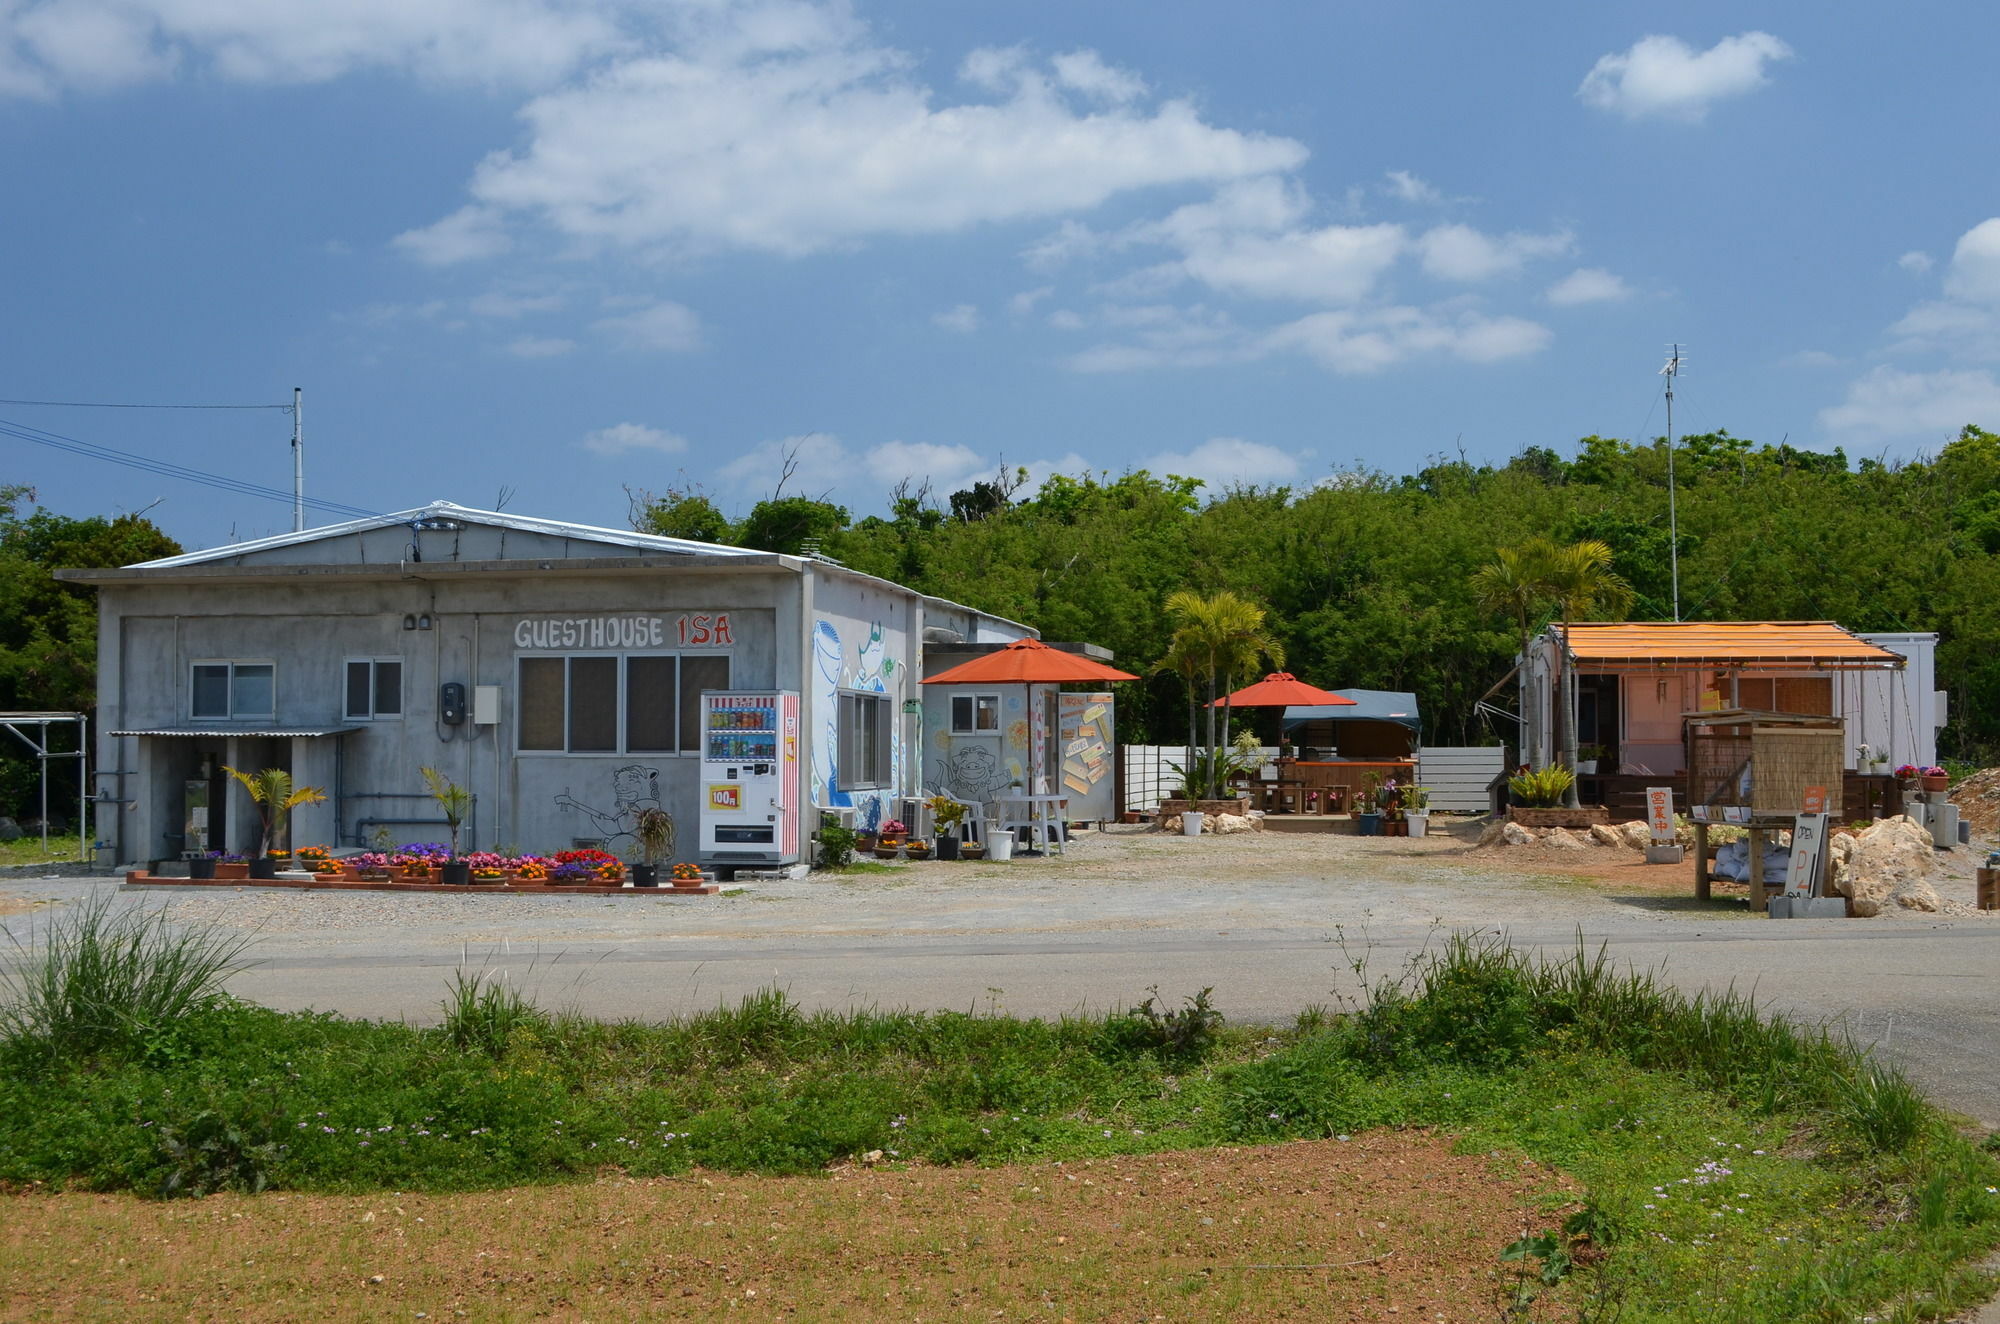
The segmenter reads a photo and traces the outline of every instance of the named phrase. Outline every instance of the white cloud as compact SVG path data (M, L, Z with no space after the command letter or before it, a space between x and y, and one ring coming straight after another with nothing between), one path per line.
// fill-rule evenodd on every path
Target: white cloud
M402 233L393 240L394 245L421 262L433 265L442 265L497 256L511 249L514 241L503 230L498 216L490 209L467 205L431 226Z
M612 62L587 82L537 97L522 110L529 140L520 151L495 153L477 168L470 187L477 206L514 219L536 219L567 238L653 252L736 248L801 255L881 236L950 233L991 222L1058 216L1095 207L1120 193L1163 185L1222 181L1293 169L1308 155L1296 141L1211 126L1186 100L1075 108L1071 91L1014 52L979 52L967 68L983 86L1012 86L1000 101L947 104L910 76L907 56L869 42L858 24L829 24L810 41L782 51L712 41ZM1071 77L1088 76L1072 60Z
M1967 423L1993 425L2000 417L2000 385L1989 371L1946 370L1924 373L1879 366L1851 384L1844 402L1820 411L1819 420L1831 433L1865 439L1929 437L1944 440Z
M1814 370L1831 368L1843 365L1846 361L1831 353L1816 349L1800 350L1780 361L1785 366Z
M2000 216L1983 221L1962 235L1955 247L1953 259L1944 284L1945 295L1953 299L1984 304L2000 304Z
M856 459L837 436L827 433L808 433L765 442L748 449L716 472L724 486L750 499L769 498L788 461L793 467L784 495L818 498L824 494L840 495L859 472ZM853 495L867 498L866 508L874 509L884 505L885 489L855 489Z
M564 298L560 295L517 296L498 292L490 292L474 297L469 304L469 311L477 317L505 320L517 319L530 314L554 311L564 306Z
M861 458L868 472L885 492L903 479L910 479L912 490L928 479L934 493L946 494L964 487L974 476L983 474L992 466L964 444L917 443L893 441L870 448Z
M958 334L971 334L977 330L981 321L979 310L973 304L959 304L933 315L932 322L942 329Z
M1083 49L1055 56L1051 63L1059 86L1105 101L1120 104L1135 100L1145 95L1148 89L1144 81L1136 74L1107 65L1094 50Z
M1480 282L1499 276L1516 274L1531 260L1568 254L1575 242L1568 233L1541 235L1516 233L1492 237L1462 223L1434 227L1415 241L1425 272L1435 278L1463 282Z
M1052 296L1055 292L1053 286L1043 286L1023 291L1011 296L1008 303L1009 311L1016 316L1025 316L1031 313L1038 303Z
M1082 329L1086 324L1084 318L1072 310L1058 309L1048 316L1048 325L1057 330L1070 331Z
M678 454L687 450L688 442L681 436L645 425L623 422L587 434L579 443L583 449L602 456L616 456L638 451L649 451L666 454Z
M1267 349L1291 349L1305 354L1339 375L1358 375L1376 372L1419 356L1442 355L1480 364L1530 355L1546 347L1553 337L1546 327L1512 316L1491 317L1474 311L1449 315L1433 310L1401 306L1353 311L1331 311L1308 316L1270 333L1265 342Z
M1629 296L1630 291L1621 278L1601 268L1579 268L1550 287L1544 296L1549 303L1559 306L1572 306L1589 303L1621 300Z
M87 91L157 80L181 71L239 82L278 84L324 81L359 70L384 69L448 83L537 87L549 85L586 61L626 47L634 40L627 27L651 26L640 5L582 5L560 0L312 0L308 3L274 3L264 0L17 0L0 6L0 92L45 96L72 89Z
M1435 187L1406 170L1392 170L1386 172L1389 192L1399 200L1414 204L1433 204L1441 201L1442 194Z
M1765 32L1752 31L1723 39L1706 51L1698 52L1676 36L1646 35L1626 51L1602 56L1585 78L1576 93L1585 103L1634 118L1658 116L1699 122L1713 102L1755 91L1768 81L1765 65L1789 58L1793 52L1783 41Z
M1897 259L1897 266L1907 272L1919 275L1928 273L1934 265L1933 259L1926 252L1914 250L1905 253Z
M527 359L551 358L565 356L573 352L577 347L574 340L556 337L539 337L525 336L514 339L507 346L507 352L516 357Z
M1944 298L1919 303L1890 328L1900 352L1925 351L1942 352L1961 359L2000 360L2000 216L1980 222L1960 236L1942 282ZM1916 270L1904 261L1905 270Z
M1279 448L1236 437L1214 437L1187 451L1159 453L1144 461L1142 466L1157 475L1173 474L1201 479L1211 492L1220 492L1239 485L1267 486L1294 482L1301 472L1297 459Z
M601 319L593 324L595 329L610 336L623 348L645 351L683 352L697 348L700 343L700 322L694 311L681 304L662 300L639 308L632 312Z

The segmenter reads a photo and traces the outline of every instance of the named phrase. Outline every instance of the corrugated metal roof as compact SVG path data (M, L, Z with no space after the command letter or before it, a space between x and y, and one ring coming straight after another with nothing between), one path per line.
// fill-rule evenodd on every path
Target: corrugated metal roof
M220 726L197 726L127 729L115 730L105 733L112 736L236 738L315 738L348 734L362 729L358 724L326 727L248 728Z
M1861 638L1832 621L1757 621L1753 622L1701 622L1573 623L1568 627L1570 655L1578 662L1605 665L1703 665L1813 669L1899 668L1905 664L1903 656Z
M251 553L293 546L375 529L402 526L421 520L456 519L492 526L666 553L732 556L762 556L767 554L748 549L570 522L469 508L438 500L420 508L242 542L139 563L134 569L165 569L223 561Z

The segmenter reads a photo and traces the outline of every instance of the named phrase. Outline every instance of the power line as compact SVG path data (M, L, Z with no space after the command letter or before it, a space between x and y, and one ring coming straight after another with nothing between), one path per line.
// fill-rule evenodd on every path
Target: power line
M46 407L122 409L203 410L291 410L291 404L229 404L123 403L0 399L0 404Z
M296 498L294 493L129 452L0 419L0 434L84 457L103 461L240 495L292 504ZM307 497L304 503L318 511L347 518L365 518L377 516L380 512L336 502Z

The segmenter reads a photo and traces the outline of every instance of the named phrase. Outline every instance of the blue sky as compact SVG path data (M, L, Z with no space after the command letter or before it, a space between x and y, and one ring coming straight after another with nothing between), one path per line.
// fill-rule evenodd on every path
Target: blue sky
M2000 429L2000 230L1989 72L2000 12L1949 4L1561 4L854 3L502 0L0 0L0 278L7 314L0 396L41 400L281 402L306 389L309 494L378 511L445 499L596 522L622 522L625 490L699 485L735 514L771 491L786 453L797 460L790 488L874 514L905 475L947 494L1004 461L1044 472L1148 467L1228 481L1313 483L1360 464L1404 472L1443 452L1497 461L1525 446L1662 432L1657 370L1670 340L1690 346L1675 423L1861 454L1918 455L1971 421ZM143 508L191 546L289 528L289 509L8 440L6 474L67 514ZM0 418L283 488L290 484L287 416L4 407Z

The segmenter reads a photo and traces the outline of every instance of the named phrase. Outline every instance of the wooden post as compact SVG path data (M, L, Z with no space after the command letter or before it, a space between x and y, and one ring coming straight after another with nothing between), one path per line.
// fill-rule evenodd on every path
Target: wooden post
M1709 869L1708 844L1708 824L1697 820L1694 824L1695 842L1694 849L1695 895L1697 900L1705 902L1711 899L1711 877Z

